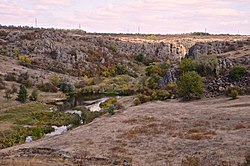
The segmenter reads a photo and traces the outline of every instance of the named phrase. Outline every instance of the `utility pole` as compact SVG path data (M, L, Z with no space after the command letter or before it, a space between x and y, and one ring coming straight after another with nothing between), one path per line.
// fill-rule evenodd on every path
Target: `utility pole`
M205 32L206 34L207 30L205 27Z
M79 29L81 29L81 24L79 24Z
M138 35L140 32L140 26L138 26Z
M35 18L35 26L37 29L37 18Z

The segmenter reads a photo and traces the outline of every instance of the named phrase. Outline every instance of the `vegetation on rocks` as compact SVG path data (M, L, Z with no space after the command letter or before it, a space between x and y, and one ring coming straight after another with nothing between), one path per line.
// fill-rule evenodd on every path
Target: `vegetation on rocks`
M18 57L19 63L23 65L27 64L31 64L32 62L31 58L28 57L30 56L24 55Z
M183 60L180 62L180 68L183 73L185 73L191 71L195 71L196 67L196 64L192 58L187 58Z
M247 74L247 71L245 67L241 66L236 66L232 68L229 73L229 77L233 80L238 80L243 77Z

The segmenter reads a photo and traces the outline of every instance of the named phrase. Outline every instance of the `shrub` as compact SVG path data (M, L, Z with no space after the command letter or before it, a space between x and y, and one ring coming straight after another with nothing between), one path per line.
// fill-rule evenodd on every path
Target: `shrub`
M114 105L110 105L108 108L108 112L110 115L114 115L115 114L114 109L115 111L115 106Z
M28 72L24 72L26 73L21 73L18 78L17 82L20 83L22 83L23 80L25 80L29 79L30 76Z
M2 49L2 54L4 55L8 55L8 50L4 49Z
M17 87L13 84L12 83L11 90L12 95L13 94L18 92L18 91Z
M56 88L53 84L49 83L42 84L44 83L37 85L37 87L40 91L45 92L50 92L54 93L58 92L57 86Z
M40 128L34 128L32 131L32 136L36 138L37 139L42 138L44 135L44 131Z
M163 64L156 62L154 62L150 64L146 69L146 75L149 76L153 75L154 74L158 74L158 75L163 77L165 73L165 72L169 66L167 63L163 63Z
M184 59L184 60L180 62L180 68L182 71L182 72L186 73L184 72L194 71L196 67L196 65L192 58L186 58L188 59Z
M109 49L110 47L110 51L111 49L113 52L117 52L117 47L113 44L111 45L110 45Z
M33 101L37 101L38 99L38 97L39 93L37 89L35 89L35 91L34 89L29 97L30 100Z
M25 103L28 97L28 93L26 87L24 85L20 85L20 90L19 88L18 96L17 100L23 103Z
M32 60L26 55L21 55L23 56L19 56L18 59L19 63L22 64L31 64L32 62Z
M248 152L245 156L245 161L243 165L244 166L249 166L250 164L250 152Z
M2 97L6 98L7 102L8 101L12 98L11 91L10 89L6 89L5 92L4 96Z
M172 94L176 93L177 85L175 82L169 82L167 85L167 90Z
M5 89L5 84L2 78L0 78L0 90L3 89Z
M170 98L170 93L166 90L157 90L156 93L156 100L165 100Z
M17 49L13 49L13 53L17 55L19 52L19 50Z
M184 74L179 78L179 80L177 88L178 93L181 98L182 96L184 100L189 100L193 98L200 98L201 96L204 92L204 85L202 77L196 72L195 71L191 71Z
M152 74L151 76L147 81L147 86L151 89L159 89L159 82L161 78L158 74Z
M121 75L129 73L128 72L127 68L125 64L122 64L118 63L115 68L117 76L118 75Z
M87 85L87 81L85 80L80 80L82 81L77 82L74 84L75 88L83 88Z
M15 74L16 73L7 73L4 78L6 81L16 81L17 80Z
M150 96L145 95L141 94L140 94L138 95L137 95L134 101L134 104L137 105L144 103L145 103L152 100Z
M50 81L54 86L59 87L60 87L63 82L63 78L60 77L56 75L50 75L49 78Z
M136 61L140 62L144 62L145 60L145 56L142 54L138 54L135 58Z
M238 66L234 67L230 70L229 75L229 77L233 80L238 80L243 77L247 74L247 71L245 67L241 66Z
M225 95L229 97L231 97L231 92L233 91L237 91L239 96L240 95L242 94L242 91L240 87L238 86L234 86L232 87L227 87L225 91Z
M74 92L74 88L73 85L66 81L64 81L61 86L60 89L63 93L73 93Z
M238 95L238 91L236 89L232 89L230 93L230 97L233 99L237 99L239 94Z
M217 56L213 54L214 55L202 55L198 57L195 61L196 65L196 71L202 76L208 76L212 75L212 76L216 74L216 69L218 65L218 61Z

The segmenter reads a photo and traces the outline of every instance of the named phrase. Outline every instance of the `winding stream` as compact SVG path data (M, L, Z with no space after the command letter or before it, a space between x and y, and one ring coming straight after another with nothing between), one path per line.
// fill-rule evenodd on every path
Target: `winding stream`
M107 97L103 97L105 98L96 99L98 100L85 101L84 103L86 107L87 108L91 111L101 111L101 109L100 104L108 100L109 98ZM71 125L68 126L53 126L51 127L55 129L56 130L52 132L45 135L45 137L56 136L54 135L59 135L67 131L71 126ZM79 115L80 117L82 116L82 112L77 110L68 110L64 112L67 113L75 114ZM80 123L83 124L83 123L82 119ZM30 141L30 136L28 140L27 142Z

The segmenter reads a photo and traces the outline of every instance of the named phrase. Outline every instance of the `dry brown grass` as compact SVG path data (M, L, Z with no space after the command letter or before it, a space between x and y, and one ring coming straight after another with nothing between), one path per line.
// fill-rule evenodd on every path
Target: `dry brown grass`
M156 123L152 123L148 124L144 126L138 126L134 127L131 129L118 136L118 138L122 138L124 137L128 139L132 139L136 138L140 136L151 135L162 134L160 133L165 132L161 129L161 125L160 125Z
M142 116L144 117L140 117L129 119L122 121L123 123L130 124L135 124L140 122L144 122L147 123L157 121L157 119L155 117L151 116Z
M116 146L109 149L112 153L124 153L128 150L123 147L120 147Z
M206 120L198 120L193 123L194 127L204 126L208 126L210 123Z
M205 128L191 128L193 129L189 129L186 133L183 138L187 139L196 140L200 140L211 139L215 134L216 136L216 132L212 130L208 130Z
M238 123L235 127L234 129L237 130L241 129L246 128L244 124L240 123Z
M8 159L0 160L0 166L49 166L64 165L73 166L74 164L72 162L68 161L65 158L64 160L60 158L52 158L54 159L46 158L42 158L35 156L31 158L25 157L17 157L10 159Z

